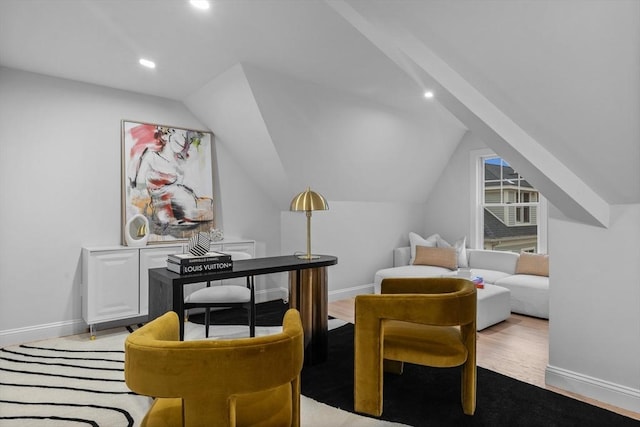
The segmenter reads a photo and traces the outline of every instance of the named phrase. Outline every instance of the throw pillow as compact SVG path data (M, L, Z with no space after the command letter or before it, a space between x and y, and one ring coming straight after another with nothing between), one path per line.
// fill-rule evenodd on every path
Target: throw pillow
M439 248L423 246L416 246L416 257L413 265L423 265L443 267L452 270L458 269L457 260L457 254L455 248L451 247L447 248Z
M452 245L445 240L438 236L436 246L446 248L450 247L454 247L456 251L458 258L457 262L459 268L468 268L468 258L466 250L466 236L458 240Z
M416 247L417 245L429 247L436 247L436 243L439 236L438 234L434 234L425 239L416 233L410 231L409 235L410 247L410 264L414 264L414 262L416 255Z
M549 276L549 259L547 254L536 254L524 252L521 252L518 261L517 261L515 274L525 274L543 276Z

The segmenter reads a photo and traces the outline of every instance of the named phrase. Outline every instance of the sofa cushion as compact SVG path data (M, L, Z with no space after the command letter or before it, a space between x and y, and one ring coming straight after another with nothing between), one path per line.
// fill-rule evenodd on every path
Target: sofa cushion
M422 265L442 267L452 270L457 269L457 253L454 247L442 248L436 248L417 245L416 248L416 253L413 265Z
M404 247L394 248L393 253L393 266L395 267L402 266L410 264L411 255L409 246Z
M381 283L384 278L401 277L431 277L452 276L456 274L456 272L443 267L420 265L407 265L403 266L383 269L376 271L374 278L374 289L375 293L379 294L381 290Z
M516 265L516 274L524 274L542 276L549 276L549 259L547 254L537 254L522 252Z
M468 258L466 248L466 236L459 239L453 245L449 243L438 235L437 234L436 242L436 246L439 247L447 248L451 247L455 248L458 257L457 262L458 267L463 268L468 268Z
M416 252L416 245L424 246L429 247L436 247L436 243L439 236L438 234L434 234L425 239L416 233L410 231L409 235L410 249L411 253L410 264L413 264L415 258Z
M536 275L516 274L497 280L494 284L509 289L511 293L511 311L517 313L548 319L549 317L549 281L548 277Z
M472 269L492 270L499 271L509 274L514 274L519 255L513 252L499 251L476 249L468 249L469 267Z

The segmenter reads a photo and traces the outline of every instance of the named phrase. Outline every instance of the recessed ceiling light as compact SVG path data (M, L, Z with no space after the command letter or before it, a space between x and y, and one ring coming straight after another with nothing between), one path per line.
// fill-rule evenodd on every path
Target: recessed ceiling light
M141 58L139 61L140 65L152 69L154 69L156 66L155 62L152 61L147 59Z
M434 93L431 91L427 91L424 93L424 97L428 99L430 99L434 97Z
M190 4L196 8L204 10L206 10L210 8L210 4L208 0L190 0Z

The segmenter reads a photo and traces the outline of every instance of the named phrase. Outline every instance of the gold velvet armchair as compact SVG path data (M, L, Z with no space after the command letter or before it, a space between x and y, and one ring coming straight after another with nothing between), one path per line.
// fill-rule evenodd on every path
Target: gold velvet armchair
M169 312L130 334L125 343L125 378L127 386L135 393L156 397L141 426L300 426L300 374L303 362L303 331L298 310L288 309L283 320L283 329L281 333L259 337L222 340L179 341L179 320L175 312Z
M462 406L465 414L473 415L476 404L476 307L477 301L475 284L465 279L453 278L389 278L382 281L381 294L356 296L355 306L355 322L354 399L356 411L376 416L382 415L383 406L383 371L402 373L403 362L436 367L447 367L462 366L461 381Z

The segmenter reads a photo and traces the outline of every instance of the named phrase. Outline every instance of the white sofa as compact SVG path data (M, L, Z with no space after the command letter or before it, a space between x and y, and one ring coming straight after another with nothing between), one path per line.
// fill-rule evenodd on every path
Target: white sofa
M486 287L493 285L508 289L510 293L510 312L548 319L549 315L549 277L530 274L515 274L520 255L512 252L471 249L466 249L469 271L464 273L483 278ZM463 271L457 270L453 271L447 268L427 265L410 265L410 246L393 249L393 267L377 271L374 278L375 293L380 293L380 286L382 279L389 277L435 277L451 275L463 275ZM485 324L489 322L497 323L494 319L484 320ZM490 311L486 314L490 317L492 308L483 307ZM497 319L504 316L496 314ZM480 322L480 306L479 308L479 324Z

